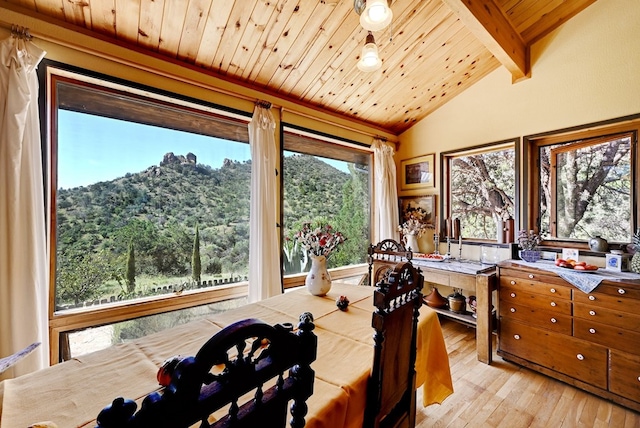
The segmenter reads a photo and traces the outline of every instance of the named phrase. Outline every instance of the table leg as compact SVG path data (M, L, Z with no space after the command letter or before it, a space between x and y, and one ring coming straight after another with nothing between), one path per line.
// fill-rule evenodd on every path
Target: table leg
M476 334L477 359L486 364L491 364L492 360L492 332L493 328L492 323L492 293L495 282L495 274L489 275L476 275L476 296L477 302L476 313L477 317Z

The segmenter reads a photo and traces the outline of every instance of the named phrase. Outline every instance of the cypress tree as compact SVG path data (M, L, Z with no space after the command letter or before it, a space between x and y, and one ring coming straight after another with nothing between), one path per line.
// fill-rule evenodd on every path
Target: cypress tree
M201 280L201 269L200 248L199 229L197 225L196 226L195 235L193 247L192 260L192 279L199 283Z
M133 243L131 239L128 247L126 277L127 291L131 295L135 290L135 255Z

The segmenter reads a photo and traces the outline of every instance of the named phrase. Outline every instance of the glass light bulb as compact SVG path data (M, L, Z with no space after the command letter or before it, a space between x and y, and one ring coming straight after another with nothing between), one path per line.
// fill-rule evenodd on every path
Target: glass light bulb
M377 70L381 67L382 63L378 55L378 51L377 46L373 43L366 43L362 50L361 58L357 65L360 70L365 72L369 72Z
M385 5L380 3L376 3L366 10L366 12L370 20L373 22L381 22L385 20L387 13L387 9Z
M370 31L378 31L387 27L391 22L393 15L392 10L388 7L387 0L368 0L366 3L366 8L360 16L360 23L363 28Z

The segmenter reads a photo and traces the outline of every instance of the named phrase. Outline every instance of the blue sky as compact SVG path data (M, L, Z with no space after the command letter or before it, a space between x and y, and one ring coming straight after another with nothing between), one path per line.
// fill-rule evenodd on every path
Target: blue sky
M185 155L190 152L196 155L198 163L217 168L221 167L225 158L245 161L250 159L250 149L248 144L240 143L230 143L220 139L146 125L111 119L59 109L58 129L59 133L58 166L58 187L67 189L115 179L129 173L141 172L150 166L159 165L165 153L172 152L176 155ZM326 160L338 168L348 173L345 162Z

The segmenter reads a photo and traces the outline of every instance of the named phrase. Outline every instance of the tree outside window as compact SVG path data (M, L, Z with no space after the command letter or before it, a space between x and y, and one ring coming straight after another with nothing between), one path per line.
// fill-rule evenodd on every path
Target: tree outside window
M498 232L502 233L502 222L515 217L515 190L516 186L515 159L515 148L513 143L510 144L484 148L462 153L454 153L446 155L445 159L448 165L448 183L449 217L461 219L461 234L463 238L487 240L498 240Z
M587 240L595 236L600 236L610 241L626 242L632 232L631 220L631 186L632 182L631 151L632 134L619 134L602 138L580 141L573 141L539 147L540 169L540 228L547 239L562 239Z

